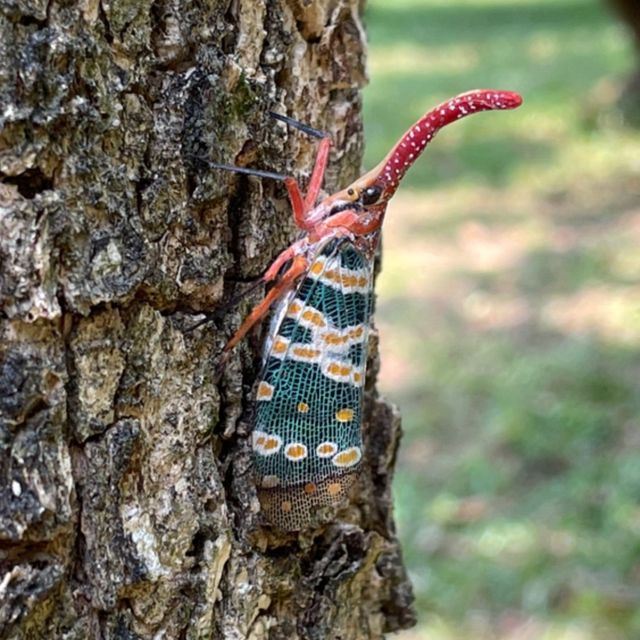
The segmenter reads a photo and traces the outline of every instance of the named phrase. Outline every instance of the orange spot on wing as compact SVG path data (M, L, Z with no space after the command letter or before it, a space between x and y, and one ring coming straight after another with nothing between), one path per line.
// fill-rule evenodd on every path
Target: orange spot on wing
M344 408L339 410L335 414L336 419L340 422L348 422L352 420L354 415L354 411L349 408Z
M312 273L318 275L323 271L324 266L324 262L321 261L317 261L311 266L310 271Z
M333 463L337 466L342 467L351 466L359 461L361 457L361 453L359 448L355 447L352 447L337 454L333 459Z
M285 500L286 501L282 501L280 506L282 511L285 512L290 512L292 509L292 505L291 501Z
M338 494L342 491L342 487L341 483L337 482L333 483L332 483L327 486L327 493L330 495L334 496Z
M307 413L309 410L309 406L307 403L303 402L299 402L297 406L297 408L298 412L303 413Z
M337 444L330 442L325 442L327 443L322 443L318 446L316 451L318 455L322 457L326 457L334 454L337 450Z
M324 277L331 281L336 281L336 275L337 275L335 270L329 270L324 273Z
M263 398L270 399L273 395L274 387L264 381L261 381L258 387L257 392L257 398L259 399Z
M328 369L329 373L339 376L348 376L351 372L352 368L351 366L333 362L329 364Z
M294 355L304 359L315 359L320 355L320 351L309 347L296 347L293 351Z
M317 491L317 485L314 483L307 483L304 487L305 494L306 493L311 495Z
M327 333L322 337L326 344L333 345L339 345L344 344L347 340L347 336L341 336L335 333Z
M278 339L274 342L272 349L275 353L283 353L286 351L287 347L288 346L286 342Z
M275 438L270 437L265 439L264 443L263 448L266 451L270 451L278 448L280 444L280 441L276 438Z
M316 326L323 327L327 325L322 314L319 312L312 309L306 309L302 315L302 319Z
M357 458L357 454L353 451L349 452L340 454L336 457L336 461L342 464L348 464L354 462Z
M307 450L305 446L301 444L291 444L286 447L285 454L289 459L294 460L299 460L305 458L307 454Z

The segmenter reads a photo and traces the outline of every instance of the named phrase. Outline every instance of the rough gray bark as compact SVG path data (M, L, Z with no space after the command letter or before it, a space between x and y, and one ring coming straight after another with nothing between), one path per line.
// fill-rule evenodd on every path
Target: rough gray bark
M285 194L279 184L210 171L196 156L308 176L316 144L268 119L268 110L285 112L331 132L336 145L325 187L343 185L358 174L362 144L359 89L364 82L364 39L358 0L212 0L203 3L174 0L85 0L81 3L1 0L0 35L0 259L2 263L0 286L0 449L0 638L30 638L374 638L412 623L411 594L393 529L389 485L399 433L398 417L375 397L372 375L368 388L367 469L351 506L335 523L320 530L285 536L261 526L247 442L251 387L259 366L259 337L254 335L239 348L218 382L212 361L259 293L234 308L224 302L258 276L295 234ZM187 333L201 310L221 310L217 322Z

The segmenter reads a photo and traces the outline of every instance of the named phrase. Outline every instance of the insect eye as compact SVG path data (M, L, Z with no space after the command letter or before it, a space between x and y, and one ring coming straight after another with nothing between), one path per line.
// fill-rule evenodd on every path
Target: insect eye
M362 204L367 205L373 204L379 199L381 192L380 187L374 186L366 188L362 193L361 198Z

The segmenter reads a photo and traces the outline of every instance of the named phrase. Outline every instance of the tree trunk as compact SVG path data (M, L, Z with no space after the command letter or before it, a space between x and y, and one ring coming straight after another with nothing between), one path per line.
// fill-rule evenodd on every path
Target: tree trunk
M296 235L282 184L210 170L202 159L262 167L306 178L317 144L269 118L269 110L285 113L332 133L335 144L325 188L331 190L352 180L359 171L362 146L359 91L364 82L364 37L358 0L214 0L210 2L87 0L81 3L1 0L0 252L1 274L0 414L2 493L0 505L0 637L25 639L148 638L372 638L412 624L411 594L390 515L390 479L399 433L398 416L376 398L372 375L367 388L366 467L352 503L334 524L298 535L279 533L262 525L252 479L249 447L251 388L260 368L260 338L255 333L236 351L221 379L216 379L213 360L261 290L235 307L227 302L263 272L270 260ZM187 332L204 311L220 311L214 323Z
M631 32L632 33L636 50L640 52L640 9L637 0L607 0L608 2L618 14L620 18L624 21Z
M640 128L640 5L637 0L606 0L622 20L631 33L636 53L636 66L623 87L617 100L620 112L627 123Z

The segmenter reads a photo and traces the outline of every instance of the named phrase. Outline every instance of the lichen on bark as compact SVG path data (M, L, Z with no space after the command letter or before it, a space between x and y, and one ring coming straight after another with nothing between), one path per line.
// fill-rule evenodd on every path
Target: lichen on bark
M376 398L372 375L367 387L367 468L351 507L332 525L296 536L277 534L261 526L248 447L250 391L259 363L259 335L251 336L235 354L221 379L215 378L214 358L259 292L232 308L226 301L261 273L295 234L282 185L210 171L205 160L265 167L307 179L316 143L268 119L269 110L286 113L330 132L336 143L325 185L331 191L357 176L361 158L360 90L364 82L364 34L358 0L213 0L209 2L89 0L79 3L0 0L0 333L0 558L0 638L374 638L412 623L411 594L392 523L389 488L400 425L397 416ZM201 311L217 310L215 322L190 332Z

